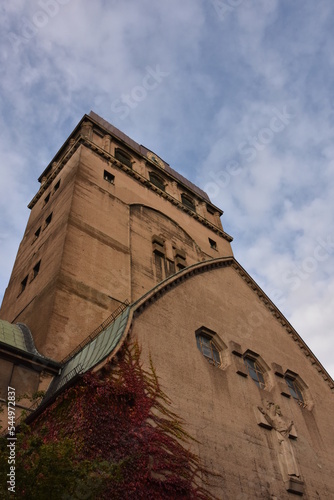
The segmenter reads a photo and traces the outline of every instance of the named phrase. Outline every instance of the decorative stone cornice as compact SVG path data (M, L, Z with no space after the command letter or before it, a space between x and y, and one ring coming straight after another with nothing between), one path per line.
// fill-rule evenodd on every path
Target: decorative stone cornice
M204 225L208 227L221 237L230 242L234 239L231 236L215 225L197 213L182 204L182 202L153 184L145 177L138 172L129 167L118 160L110 153L100 147L83 135L79 135L67 151L61 157L58 162L53 162L53 169L41 186L38 192L31 201L27 207L31 209L36 203L50 185L55 178L79 147L82 144L104 159L109 161L115 167L122 170L135 179L173 204ZM194 195L197 197L200 195L196 194Z

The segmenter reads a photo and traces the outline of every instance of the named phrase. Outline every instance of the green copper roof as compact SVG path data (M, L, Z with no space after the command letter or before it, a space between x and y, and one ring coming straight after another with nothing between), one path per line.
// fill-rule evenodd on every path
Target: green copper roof
M21 362L25 362L35 366L35 370L38 367L49 372L54 374L58 372L61 365L57 362L40 354L35 347L32 335L29 328L23 323L12 324L4 320L0 320L0 338L1 350L11 354L12 355L19 355Z
M19 326L8 322L4 320L0 320L0 341L6 344L24 351L29 352L29 350L26 344L25 339L23 332Z
M83 374L107 357L115 348L119 342L126 326L131 307L126 307L120 315L94 339L83 347L82 349L66 362L61 371L60 375L55 377L50 386L45 398L47 399L53 395L72 378L78 374Z

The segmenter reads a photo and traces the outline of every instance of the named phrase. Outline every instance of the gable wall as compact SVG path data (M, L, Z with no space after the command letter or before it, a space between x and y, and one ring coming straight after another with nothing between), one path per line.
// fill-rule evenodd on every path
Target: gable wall
M138 340L143 349L144 358L151 354L164 391L172 398L174 410L186 420L189 431L201 444L195 446L207 465L222 474L222 479L214 481L221 487L214 491L219 498L269 498L270 493L278 498L289 498L284 481L287 479L282 462L278 457L278 443L276 432L259 427L257 406L265 407L267 401L271 401L280 406L283 415L294 422L298 437L291 443L305 484L305 498L317 498L316 491L320 492L320 498L334 496L334 481L331 475L334 445L333 428L334 402L330 388L293 339L232 266L213 270L192 277L169 291L139 314L133 323L132 336ZM241 344L243 352L250 348L261 356L268 368L265 378L267 386L265 390L259 389L250 377L245 378L236 373L235 356L231 353L230 340ZM222 351L222 368L211 366L196 347L195 331L203 325L215 331L228 349ZM273 372L272 363L276 363L299 374L308 387L305 393L307 408L301 408L293 398L286 398L281 394L280 383L286 383ZM258 320L255 327L254 311Z

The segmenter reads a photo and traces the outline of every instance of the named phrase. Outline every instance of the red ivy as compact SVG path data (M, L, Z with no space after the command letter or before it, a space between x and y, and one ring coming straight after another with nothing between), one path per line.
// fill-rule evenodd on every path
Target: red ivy
M73 387L68 390L40 415L32 425L32 435L41 437L44 445L57 444L69 439L73 445L73 466L78 467L81 463L90 464L87 481L78 485L86 491L86 496L75 493L70 498L81 498L153 500L176 499L211 499L215 498L207 491L204 481L211 474L202 467L197 456L186 448L192 438L184 431L181 420L170 410L170 401L162 391L152 364L149 372L143 369L140 362L140 352L138 345L124 346L116 364L108 363L99 374L89 372ZM43 477L39 477L37 481L43 481Z

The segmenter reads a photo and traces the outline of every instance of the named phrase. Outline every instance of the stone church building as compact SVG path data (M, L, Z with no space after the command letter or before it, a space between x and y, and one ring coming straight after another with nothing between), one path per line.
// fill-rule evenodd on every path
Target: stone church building
M225 232L221 223L222 210L212 204L206 193L180 175L154 153L134 141L94 113L84 116L39 178L40 189L29 204L31 212L0 311L0 394L2 405L6 402L7 386L15 387L18 393L32 393L40 389L47 390L42 406L51 401L77 377L91 369L98 370L117 353L126 339L138 340L145 363L151 356L164 392L171 398L174 411L185 420L187 431L197 440L192 446L206 467L218 473L211 486L212 493L222 499L287 499L299 496L308 499L334 499L334 382L289 322L234 257L231 245L232 237ZM29 403L23 399L18 405L24 409Z

